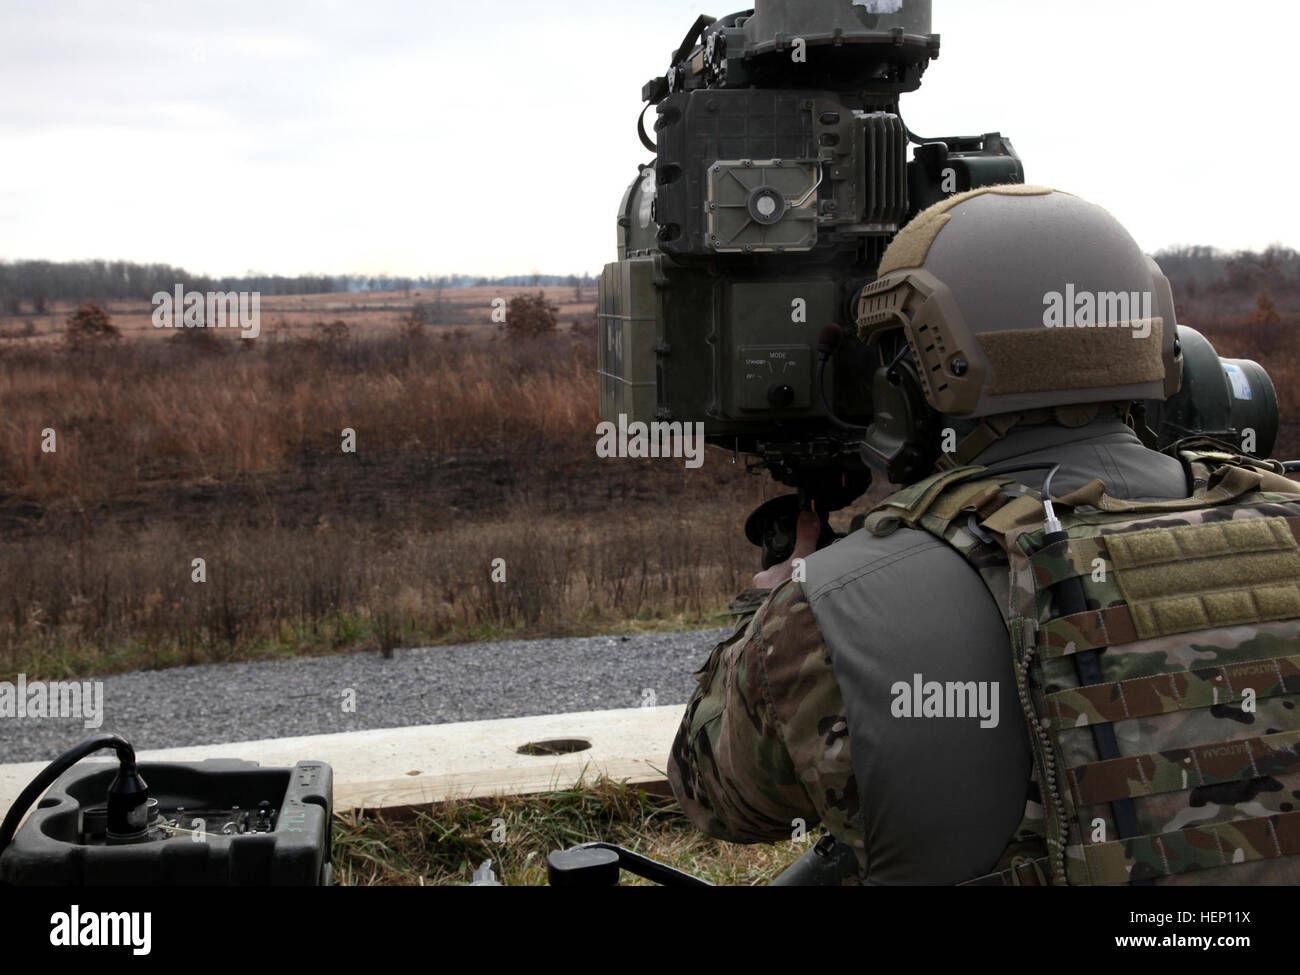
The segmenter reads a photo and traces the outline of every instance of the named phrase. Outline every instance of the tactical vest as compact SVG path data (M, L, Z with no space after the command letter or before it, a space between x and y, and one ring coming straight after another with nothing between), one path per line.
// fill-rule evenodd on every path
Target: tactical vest
M1110 498L1099 479L1053 502L1063 530L1045 545L1045 504L1013 477L967 466L937 474L882 501L864 522L878 536L903 525L928 531L956 549L981 574L1007 624L1018 692L1033 749L1034 771L1024 820L992 873L970 884L1300 883L1300 502L1300 484L1281 476L1280 465L1208 450L1178 451L1195 489L1189 498L1159 502L1131 502ZM1062 601L1079 610L1062 614Z

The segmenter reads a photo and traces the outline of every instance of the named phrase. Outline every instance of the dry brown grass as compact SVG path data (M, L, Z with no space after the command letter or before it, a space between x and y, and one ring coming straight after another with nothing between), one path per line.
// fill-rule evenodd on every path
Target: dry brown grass
M64 352L46 347L7 349L0 374L0 471L6 492L37 502L72 497L83 503L117 495L161 478L173 481L226 480L296 468L303 453L340 454L344 428L356 430L358 464L385 452L438 453L496 438L556 442L589 436L595 425L595 383L585 347L562 341L522 345L498 340L403 342L396 338L219 342L217 351L192 348L186 332L177 341L93 347ZM41 452L42 430L55 429L57 452Z
M508 301L519 294L534 294L540 290L558 308L557 317L562 326L588 315L594 306L594 288L587 288L582 302L576 299L573 287L507 287L488 286L465 288L353 293L339 292L304 295L263 295L261 309L263 333L291 337L309 337L321 322L344 320L355 333L370 333L399 328L417 308L437 307L439 324L459 326L483 333L491 332L491 301L497 297ZM28 343L60 339L65 330L67 317L77 307L71 302L50 302L44 314L0 314L0 342L11 340ZM172 338L174 331L152 327L152 307L148 301L113 300L102 303L116 325L126 337L162 341Z
M509 886L546 884L548 852L595 840L614 843L717 884L752 885L768 883L818 839L815 829L804 841L749 845L726 843L706 836L693 829L675 799L619 783L601 781L588 788L530 796L453 800L411 813L386 815L349 812L335 818L333 863L336 883L351 886L394 885L461 885L469 883L477 866L489 859L499 881ZM629 886L649 883L624 872L621 881Z
M398 328L402 307L392 299L393 328L345 325L266 331L259 340L131 337L113 343L0 340L0 672L55 676L204 661L391 647L504 636L711 624L756 567L756 554L739 533L742 520L755 504L785 490L766 478L747 477L714 450L700 471L685 470L680 461L603 461L594 457L595 395L593 336L587 328L529 342L503 341L491 326ZM1222 354L1255 358L1267 366L1278 389L1283 425L1277 454L1300 457L1297 319L1285 300L1271 312L1252 297L1227 312L1186 302L1181 317L1204 331ZM295 297L318 322L332 322L346 296ZM487 315L489 294L462 301L466 321ZM506 559L507 583L490 582L492 559ZM191 582L193 558L206 559L208 582ZM344 427L356 431L356 453L341 450ZM46 428L56 430L57 452L40 450Z
M511 342L438 328L421 335L332 330L310 337L196 343L186 334L167 342L13 344L0 353L0 526L8 538L0 556L0 671L50 675L548 633L587 633L634 624L649 628L711 624L754 567L754 554L737 529L750 507L775 489L767 481L743 475L716 453L700 472L685 470L680 461L606 461L595 457L596 400L590 335ZM505 559L506 583L490 581L493 559ZM194 558L206 560L207 582L190 579ZM39 449L45 428L56 430L56 452ZM356 452L343 451L343 429L355 430Z
M670 622L681 628L719 622L718 612L752 568L750 548L736 530L735 514L714 505L694 509L690 520L660 507L574 521L522 502L506 506L496 519L423 530L405 520L381 532L364 518L317 526L185 524L91 530L64 545L36 535L10 544L0 567L3 618L0 622L1 671L60 675L265 656L466 641L502 634L588 633L636 620L648 628ZM207 583L191 582L191 558L206 560ZM502 584L490 579L494 559L504 559L506 578Z

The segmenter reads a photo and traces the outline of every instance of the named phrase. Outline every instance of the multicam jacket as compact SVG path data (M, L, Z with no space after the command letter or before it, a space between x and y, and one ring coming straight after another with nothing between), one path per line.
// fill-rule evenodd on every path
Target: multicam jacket
M778 841L804 834L819 822L843 841L862 847L858 817L858 795L844 705L829 655L801 583L788 581L777 587L756 613L746 614L732 634L718 645L696 677L699 685L688 706L670 758L669 778L692 823L709 834L736 842Z
M1100 515L1101 532L1132 537L1099 540L1090 527L1072 529L1065 563L1054 550L1034 557L1029 588L1103 564L1112 571L1086 583L1095 618L1054 622L1044 608L1029 644L1062 660L1012 668L1005 620L1014 604L1005 566L966 529L968 501L987 513L1005 504L978 485L938 522L920 510L879 514L910 526L880 539L861 531L809 560L809 583L788 582L710 656L670 756L670 779L694 823L717 836L738 841L779 840L818 820L856 851L867 882L961 882L991 871L983 882L1128 882L1227 882L1295 878L1300 755L1294 710L1300 697L1300 625L1292 621L1300 552L1279 525L1300 525L1300 506L1277 493L1290 483L1267 475L1240 504L1163 515L1168 525L1211 525L1178 535L1133 533L1123 514ZM928 669L966 658L1034 703L1028 727L1052 726L1048 764L1038 742L1031 784L1022 715L1005 709L1020 738L984 739L973 724L930 722L938 734L888 719L883 699L864 707L864 690L882 692L898 667L920 659ZM1113 430L1085 430L1033 445L1065 462L1064 487L1080 487L1097 468L1128 494L1143 497L1182 497L1169 463ZM1117 649L1100 686L1083 688L1058 664L1082 645ZM1211 551L1194 572L1179 569L1185 555L1159 554L1166 538L1182 544L1232 549L1227 570ZM1126 757L1098 764L1088 736L1091 723L1115 727ZM1119 839L1110 808L1136 802L1142 836ZM1187 591L1196 604L1153 601L1141 588L1156 578ZM1210 624L1236 620L1236 629L1191 629L1196 611L1210 612ZM1007 802L981 804L981 791L1006 794L1024 815L1009 818ZM870 664L893 653L893 659L871 687ZM962 788L945 792L935 781L959 778L975 766ZM1033 506L1024 499L1002 513L1006 524ZM1261 574L1259 581L1233 589L1233 574ZM1047 780L1052 801L1040 805L1038 783ZM1250 520L1224 534L1214 522ZM1007 669L996 672L989 651L1001 652ZM840 687L845 677L854 693L848 707ZM1204 491L1211 472L1201 468L1197 486ZM953 567L954 548L972 561Z

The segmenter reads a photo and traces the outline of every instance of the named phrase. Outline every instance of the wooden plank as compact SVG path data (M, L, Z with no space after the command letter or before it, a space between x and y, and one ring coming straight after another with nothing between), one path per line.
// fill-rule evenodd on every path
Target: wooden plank
M334 769L335 808L393 809L486 795L519 795L566 789L602 774L610 778L666 788L663 771L684 708L678 705L458 723L141 751L141 761L196 761L208 758L242 758L267 766L289 766L302 759L327 761ZM47 761L0 766L0 809L5 810ZM591 748L564 755L524 755L517 750L527 743L553 739L585 739Z

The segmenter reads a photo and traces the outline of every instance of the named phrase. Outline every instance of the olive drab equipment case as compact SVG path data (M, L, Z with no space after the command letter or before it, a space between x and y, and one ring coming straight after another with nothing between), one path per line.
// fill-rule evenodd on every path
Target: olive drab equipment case
M1007 624L1015 674L1035 762L1024 822L991 873L971 884L1300 883L1300 491L1300 484L1282 476L1280 465L1210 449L1202 442L1168 451L1181 459L1194 489L1189 498L1160 502L1131 502L1109 498L1100 479L1052 502L1062 527L1045 540L1044 501L1013 477L964 466L932 476L882 501L865 520L867 530L884 535L902 525L929 531L957 549L982 576ZM1060 594L1069 586L1083 597L1062 612Z

